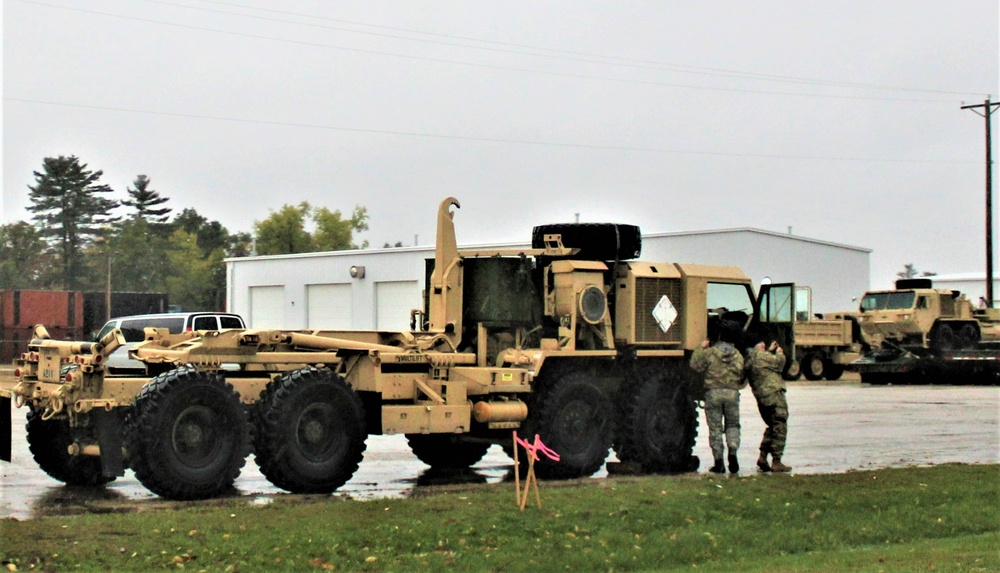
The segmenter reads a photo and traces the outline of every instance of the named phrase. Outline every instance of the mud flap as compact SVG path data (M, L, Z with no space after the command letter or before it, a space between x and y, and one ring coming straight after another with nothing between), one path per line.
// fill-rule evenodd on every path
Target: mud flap
M91 412L92 419L94 423L101 454L102 472L107 477L124 476L124 466L122 430L122 421L116 409L111 411L95 410Z
M0 460L8 462L12 462L12 418L11 411L12 401L10 397L2 397L0 400Z

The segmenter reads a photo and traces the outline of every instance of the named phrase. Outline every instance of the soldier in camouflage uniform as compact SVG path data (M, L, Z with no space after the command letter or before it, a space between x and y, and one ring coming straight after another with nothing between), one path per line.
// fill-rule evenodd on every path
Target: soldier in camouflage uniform
M714 473L725 473L723 436L729 453L728 460L730 472L735 473L739 471L737 452L740 444L739 391L744 385L743 358L733 343L741 330L738 325L725 325L721 327L720 341L710 347L708 340L692 354L690 367L704 377L705 393L705 410L709 433L709 442L714 458L714 464L710 471Z
M767 350L761 341L752 349L746 362L746 372L762 418L767 426L760 447L760 453L757 464L761 471L789 472L792 468L781 461L786 440L788 412L785 383L781 375L786 359L782 349L773 341ZM767 455L772 455L772 461L769 465Z

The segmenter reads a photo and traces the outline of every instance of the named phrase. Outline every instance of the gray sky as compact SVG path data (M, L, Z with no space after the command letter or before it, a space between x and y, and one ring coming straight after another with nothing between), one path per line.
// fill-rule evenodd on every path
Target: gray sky
M401 1L3 0L3 223L27 219L27 187L46 156L77 155L123 198L136 175L145 174L176 211L190 206L234 232L247 230L286 203L308 202L349 213L358 203L369 209L370 230L357 237L372 244L433 242L436 205L448 195L460 198L457 227L460 243L526 241L534 224L571 220L633 222L649 233L751 226L872 249L872 287L887 287L905 263L940 273L984 270L984 119L960 106L998 97L998 4L996 0L717 1Z

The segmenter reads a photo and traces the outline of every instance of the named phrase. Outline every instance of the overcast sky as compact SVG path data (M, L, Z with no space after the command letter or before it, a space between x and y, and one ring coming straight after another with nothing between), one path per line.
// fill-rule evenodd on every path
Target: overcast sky
M982 118L960 106L998 98L998 1L992 0L715 1L401 1L3 0L3 223L27 219L27 187L46 156L77 155L123 198L136 175L144 173L177 212L189 206L233 232L246 231L283 205L305 201L349 214L356 204L368 207L371 229L357 237L376 247L388 242L432 244L437 203L450 194L463 203L455 219L460 243L528 241L533 225L559 221L609 221L639 224L645 233L752 227L872 249L872 287L887 287L907 262L939 274L985 270L985 126Z

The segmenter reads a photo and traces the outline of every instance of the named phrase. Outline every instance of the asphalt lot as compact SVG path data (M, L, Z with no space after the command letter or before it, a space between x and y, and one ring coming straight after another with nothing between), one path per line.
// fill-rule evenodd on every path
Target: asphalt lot
M838 473L855 470L956 463L1000 463L1000 386L867 386L849 378L837 383L791 383L788 394L790 412L789 435L784 461L801 474ZM0 463L0 518L25 518L72 513L121 511L123 506L136 509L153 508L165 503L142 487L130 472L104 488L69 488L48 477L35 464L27 450L23 420L26 411L13 410L13 463ZM410 453L403 436L370 436L365 458L355 476L335 495L366 499L407 496L419 488L458 483L494 483L503 480L511 470L512 462L496 445L472 471L456 475L436 475ZM749 388L742 393L742 446L739 455L744 476L757 473L754 463L763 427ZM236 494L251 504L266 504L277 495L288 495L265 480L250 458L236 484ZM701 474L712 464L703 412L699 412L701 421L695 452L701 459ZM614 479L602 468L592 479Z

